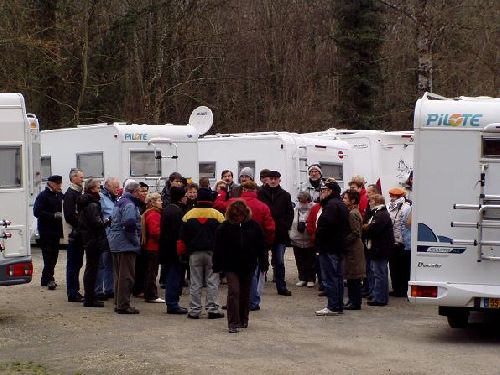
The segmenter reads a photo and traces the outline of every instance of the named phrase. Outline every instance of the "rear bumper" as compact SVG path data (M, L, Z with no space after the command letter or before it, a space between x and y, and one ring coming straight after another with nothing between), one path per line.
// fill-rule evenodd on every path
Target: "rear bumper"
M33 276L12 276L12 277L7 274L7 267L15 264L22 263L31 263L32 261L31 255L26 257L6 258L0 257L0 286L7 286L23 284L31 282Z
M473 310L481 310L475 307L474 298L479 297L500 298L500 286L469 284L455 284L443 282L415 281L409 281L408 298L411 303L441 306L467 308ZM411 285L426 286L437 286L438 289L437 298L423 297L411 297Z

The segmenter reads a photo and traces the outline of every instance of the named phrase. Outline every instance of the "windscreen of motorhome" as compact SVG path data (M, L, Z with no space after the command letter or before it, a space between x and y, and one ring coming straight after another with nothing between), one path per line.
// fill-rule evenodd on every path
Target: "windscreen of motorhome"
M21 178L22 174L21 161L21 146L0 146L0 189L15 188L21 187Z
M492 158L499 158L500 156L500 137L495 138L493 137L483 137L483 143L482 147L483 151L483 157Z
M130 177L161 176L161 159L156 159L155 156L154 151L130 151Z
M338 181L343 181L343 165L341 164L337 164L325 162L322 161L318 164L320 164L322 172L322 175L324 178L333 177Z

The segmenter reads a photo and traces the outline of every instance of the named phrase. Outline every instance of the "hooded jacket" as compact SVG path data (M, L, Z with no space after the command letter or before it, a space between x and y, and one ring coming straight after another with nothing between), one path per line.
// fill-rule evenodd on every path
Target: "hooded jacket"
M301 248L309 248L313 247L313 241L308 231L306 230L302 233L298 231L298 223L301 222L306 223L309 215L314 204L312 203L307 203L305 204L298 202L294 210L294 217L292 225L289 234L292 245Z
M289 237L288 232L293 222L294 212L290 194L279 186L273 188L265 184L258 193L258 198L269 207L270 211L275 223L275 237L274 244L289 244Z
M234 209L230 206L226 214L226 220L219 227L216 232L215 241L215 247L213 259L213 272L234 272L240 274L252 274L255 270L257 263L259 264L261 270L265 272L269 267L267 249L264 238L264 234L259 224L255 221L251 219L251 210L245 210L245 219L239 224L234 217Z
M96 251L101 252L109 249L108 243L105 230L106 224L103 218L99 195L93 195L89 193L84 194L79 196L77 201L78 215L78 231L81 237L83 246L86 251Z
M316 250L320 253L325 253L341 255L345 253L346 239L347 235L349 232L349 212L347 208L340 198L333 193L321 201L322 212L318 219L315 238L315 244Z
M364 231L364 236L367 247L366 255L371 259L387 259L392 255L394 247L394 233L391 218L385 205L376 206L372 211L373 215Z
M113 210L111 226L108 236L108 240L111 252L134 252L140 255L140 246L141 224L139 209L140 200L128 192L125 192L118 201Z

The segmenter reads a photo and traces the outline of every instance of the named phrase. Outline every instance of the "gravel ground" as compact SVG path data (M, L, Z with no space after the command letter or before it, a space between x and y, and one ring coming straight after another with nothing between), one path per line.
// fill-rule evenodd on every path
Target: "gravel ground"
M237 334L227 334L227 320L207 320L206 315L196 322L181 316L166 315L164 304L147 304L136 298L132 302L142 313L138 315L119 315L113 312L112 302L107 302L104 309L83 308L81 304L66 302L64 268L66 257L65 251L61 251L55 275L59 285L55 292L38 286L42 263L40 249L34 248L33 253L35 275L32 284L2 288L0 294L0 374L301 374L500 374L499 346L500 332L493 324L476 323L463 330L449 329L445 318L438 316L436 307L411 305L403 299L392 299L389 306L381 308L364 306L361 311L346 312L342 317L315 317L314 311L323 307L326 301L313 289L295 287L296 273L292 252L287 250L287 280L293 293L292 297L277 296L273 283L267 282L260 311L251 313L249 328ZM189 300L187 295L182 295L182 305L187 306ZM226 289L221 286L220 301L225 299Z

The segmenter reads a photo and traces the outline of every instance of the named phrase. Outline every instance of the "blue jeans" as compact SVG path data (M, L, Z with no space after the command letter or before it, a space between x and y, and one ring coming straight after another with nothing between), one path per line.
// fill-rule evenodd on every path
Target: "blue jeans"
M285 270L284 256L286 249L286 244L276 244L271 248L272 256L274 260L274 267L276 287L278 292L286 291Z
M371 262L372 260L366 257L366 277L363 281L363 293L365 293L371 295L373 290L373 273L371 267Z
M344 288L343 281L342 258L338 254L320 253L319 258L322 274L324 289L328 299L328 303L327 307L332 311L343 312L343 300Z
M264 286L264 276L262 272L261 273L260 268L258 264L252 276L250 291L250 308L255 308L260 306L261 298L261 293Z
M388 267L387 269L388 260L384 259L378 260L372 259L370 263L371 264L372 278L373 282L369 282L372 288L373 301L376 302L387 304L389 299Z
M165 273L165 279L162 281L165 285L165 298L167 310L174 310L179 308L179 297L182 292L182 288L181 279L183 269L181 263L173 263L166 265L162 265Z
M70 240L67 247L67 264L66 271L67 293L67 297L74 297L78 294L80 290L79 277L79 273L81 268L83 264L83 258L84 252L83 247L79 241Z
M109 295L113 294L114 281L113 276L113 266L111 254L109 250L102 252L99 262L99 267L97 275L95 291L95 295Z

